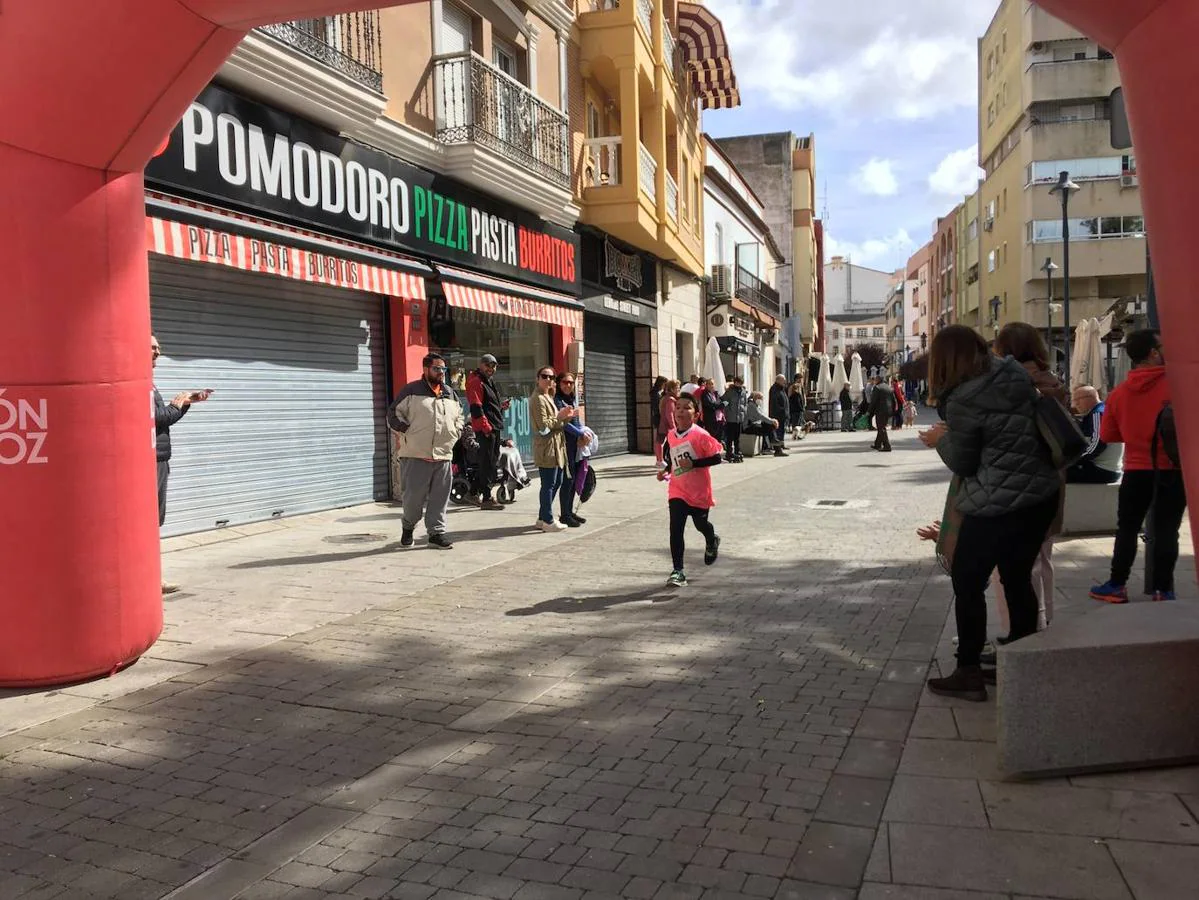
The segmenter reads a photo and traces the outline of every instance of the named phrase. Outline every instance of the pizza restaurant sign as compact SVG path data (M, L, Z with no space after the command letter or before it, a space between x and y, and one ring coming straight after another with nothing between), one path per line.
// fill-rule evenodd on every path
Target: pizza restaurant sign
M325 131L308 123L211 85L191 105L163 150L145 169L147 182L347 235L360 240L452 261L578 295L578 235L518 208L476 192L457 182Z

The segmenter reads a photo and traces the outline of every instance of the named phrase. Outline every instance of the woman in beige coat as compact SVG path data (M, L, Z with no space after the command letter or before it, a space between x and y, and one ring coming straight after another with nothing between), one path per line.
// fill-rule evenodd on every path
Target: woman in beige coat
M567 460L564 424L578 413L575 407L556 408L554 398L556 375L554 369L547 366L539 369L537 386L530 400L534 463L538 468L540 476L540 511L536 527L545 532L557 532L565 530L567 526L555 520L553 514L553 502L561 487Z

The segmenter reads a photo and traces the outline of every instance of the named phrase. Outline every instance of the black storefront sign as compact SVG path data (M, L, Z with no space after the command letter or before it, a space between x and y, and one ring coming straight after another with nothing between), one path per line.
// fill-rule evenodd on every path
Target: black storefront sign
M384 246L396 248L575 295L580 294L580 235L499 200L482 194L454 180L420 168L210 84L195 101L171 135L168 146L146 167L146 182L194 196Z
M645 254L617 242L608 237L586 231L581 234L581 268L583 281L601 287L610 292L640 299L656 305L657 295L657 261L653 256Z

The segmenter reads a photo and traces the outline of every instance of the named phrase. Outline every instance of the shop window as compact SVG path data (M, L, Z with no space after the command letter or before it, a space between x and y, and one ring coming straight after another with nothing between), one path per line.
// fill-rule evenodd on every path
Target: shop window
M505 436L511 437L525 459L532 456L532 438L529 413L529 400L534 390L537 369L553 362L550 326L544 323L450 307L440 298L430 298L429 334L431 348L445 355L449 370L446 377L465 406L466 377L478 366L481 356L490 353L498 359L499 365L495 380L501 394L512 401L505 415Z

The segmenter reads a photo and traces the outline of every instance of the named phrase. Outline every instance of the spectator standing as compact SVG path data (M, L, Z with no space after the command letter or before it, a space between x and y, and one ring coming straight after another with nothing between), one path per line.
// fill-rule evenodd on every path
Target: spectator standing
M670 429L675 428L675 411L680 394L681 387L678 380L672 379L664 385L663 392L660 402L660 409L658 431L656 436L655 449L656 462L660 468L663 461L663 444Z
M1106 405L1100 400L1098 391L1091 385L1081 385L1072 390L1072 407L1079 420L1080 428L1089 443L1081 459L1067 470L1067 482L1083 484L1113 484L1120 481L1123 469L1123 444L1106 444L1101 438L1101 424Z
M902 428L903 424L903 412L906 399L903 387L898 377L892 377L891 382L891 386L895 399L895 406L892 418L892 426L894 430L898 430Z
M787 384L786 377L780 374L776 378L774 383L769 392L768 416L776 422L775 442L776 446L784 446L790 414L790 405L787 393Z
M650 422L652 432L656 440L659 433L661 414L660 404L664 389L668 379L660 375L656 377L650 390Z
M430 547L447 550L454 546L446 535L446 514L453 481L452 464L454 449L464 431L464 416L458 397L445 381L447 368L444 356L432 352L422 359L422 377L405 386L395 398L388 415L388 425L398 434L397 455L401 459L402 517L401 546L412 547L415 525L423 514Z
M530 400L530 408L533 437L534 461L538 468L541 483L539 517L535 525L544 532L558 532L566 530L567 524L553 519L553 503L562 486L567 459L565 432L566 423L576 417L574 406L557 407L554 400L556 377L554 369L548 366L538 370L538 386Z
M471 487L474 503L484 509L502 509L503 505L492 497L493 489L498 477L502 431L504 422L504 411L508 408L509 402L501 399L494 380L498 367L498 361L493 354L485 354L481 358L479 367L468 376L466 390L472 427L478 446L478 463L473 470L474 482Z
M212 389L186 391L178 394L167 404L155 384L153 388L158 508L160 529L165 522L167 491L172 453L170 430L190 409L193 404L207 401L213 393ZM161 354L161 347L157 338L151 335L151 352L152 368L156 368L157 361ZM164 595L179 591L179 585L161 580L161 590Z
M887 431L893 412L895 396L889 385L879 376L872 378L873 388L870 397L869 415L876 429L876 437L872 447L875 451L891 452L892 449Z
M721 398L725 406L726 419L725 430L725 460L731 463L743 463L743 456L740 449L740 440L747 413L749 394L744 385L744 378L737 374Z
M726 422L726 414L724 402L717 391L717 386L714 379L705 379L703 386L703 390L700 396L702 415L702 421L705 429L710 435L723 444Z
M841 425L840 430L843 432L849 432L853 431L853 408L854 406L849 383L845 383L840 391L839 400L841 415Z
M1032 584L1031 571L1057 509L1062 484L1041 438L1036 418L1037 390L1024 367L1011 358L999 359L973 329L955 324L938 331L930 350L929 382L943 421L919 435L926 446L934 447L960 483L954 503L961 517L951 569L959 641L956 670L948 677L931 679L927 684L934 693L980 702L988 696L980 659L986 639L986 585L996 567L1006 592L1011 624L1009 639L1015 641L1036 632L1038 600Z
M571 528L579 527L587 521L574 513L574 505L576 498L576 477L580 461L579 447L585 447L592 442L577 413L577 405L575 389L575 376L571 373L561 373L557 379L557 392L554 399L557 410L571 409L576 414L562 423L566 447L566 463L559 495L560 514L559 521Z
M797 379L788 387L789 419L794 438L800 439L806 435L805 424L806 400L802 385Z
M1137 552L1138 537L1147 516L1151 519L1151 590L1154 601L1175 600L1174 573L1179 551L1179 530L1187 502L1182 472L1171 459L1159 437L1155 442L1159 417L1171 398L1165 367L1164 349L1158 331L1141 330L1127 336L1124 347L1133 367L1127 378L1110 393L1101 422L1100 437L1105 444L1124 443L1124 472L1119 491L1117 525L1110 576L1107 583L1091 588L1091 598L1111 603L1128 603L1127 583Z

